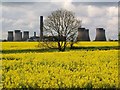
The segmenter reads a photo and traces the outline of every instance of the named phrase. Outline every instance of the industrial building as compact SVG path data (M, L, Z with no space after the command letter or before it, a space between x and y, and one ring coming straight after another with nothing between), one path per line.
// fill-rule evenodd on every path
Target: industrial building
M89 33L89 29L82 28L78 28L78 34L77 41L90 41Z
M22 39L22 34L21 30L15 30L13 34L13 31L8 31L8 41L57 41L58 39L58 37L56 36L41 36L43 37L36 36L36 32L33 33L35 34L31 37L29 37L29 31L23 31L23 37ZM82 28L78 28L78 32L77 41L90 41L89 33L89 29ZM95 41L106 41L105 30L102 28L96 28L96 34ZM63 37L60 38L61 42L62 41L66 39Z
M34 35L28 39L26 40L29 41L39 41L40 39L40 37L38 36L36 36L36 32L34 32Z
M14 37L13 36L13 31L8 31L8 41L13 41Z
M29 40L29 31L24 31L23 34L23 41L27 41L28 38Z
M15 41L22 41L22 34L21 30L15 30L14 42Z
M86 41L90 41L89 33L89 29L87 29L85 30L85 34L86 40L85 38Z
M29 31L24 31L24 35L22 39L22 34L21 30L14 30L14 32L12 31L8 31L8 36L7 40L10 41L27 41L25 40L29 39Z
M33 36L29 38L29 31L24 31L23 33L23 37L22 39L22 34L21 30L15 30L13 34L13 31L8 31L8 41L58 41L58 36L47 36L43 35L43 28L44 24L43 20L43 16L40 16L39 23L40 21L40 29L39 27L40 31L40 35L39 33L40 36L36 36L36 32L35 31ZM89 29L83 28L79 27L81 28L78 28L78 32L77 41L90 41L89 33ZM105 30L102 28L96 28L96 34L95 41L106 41ZM63 37L59 38L61 41L66 39L64 38L66 37Z
M44 40L43 39L43 16L40 16L40 41Z
M23 36L22 38L22 34L21 30L14 30L14 34L13 31L8 31L8 36L7 41L39 41L40 39L40 37L38 36L36 36L36 32L34 32L34 36L33 36L29 38L29 31L23 31Z
M95 41L106 41L105 30L102 28L96 28L96 36Z

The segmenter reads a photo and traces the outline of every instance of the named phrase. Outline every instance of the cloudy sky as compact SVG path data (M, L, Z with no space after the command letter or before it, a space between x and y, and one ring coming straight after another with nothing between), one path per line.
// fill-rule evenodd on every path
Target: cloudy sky
M95 39L96 31L95 29L99 27L101 27L105 29L107 39L117 39L118 31L118 5L117 1L119 0L115 0L112 2L113 0L109 0L109 2L107 2L107 0L103 2L94 2L77 2L81 0L74 0L74 2L71 0L49 0L49 2L46 0L46 2L38 2L38 0L34 0L35 2L32 0L29 0L29 2L24 0L24 2L21 0L20 2L16 2L16 0L4 0L0 6L2 9L2 18L0 18L0 23L2 26L2 33L0 33L0 38L7 39L7 31L10 30L14 30L19 29L23 31L28 30L30 31L30 36L32 36L34 31L38 33L36 34L39 35L39 16L43 15L44 17L44 19L53 11L61 8L73 11L78 19L82 20L82 26L89 29L90 36L91 40L93 40ZM40 0L42 1L44 0ZM100 0L96 0L98 1Z

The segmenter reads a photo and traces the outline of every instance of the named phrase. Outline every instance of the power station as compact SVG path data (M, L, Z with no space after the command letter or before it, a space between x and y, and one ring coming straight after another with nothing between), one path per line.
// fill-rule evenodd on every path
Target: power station
M22 41L22 34L21 30L15 30L15 36L14 41Z
M23 41L27 41L28 38L29 40L29 31L24 31L23 34Z
M22 34L21 30L14 30L14 32L12 31L8 31L8 35L7 40L10 41L39 41L40 37L38 36L36 36L36 32L35 31L33 36L29 38L29 31L23 31L23 36L22 38Z
M86 39L84 40L89 41L90 41L89 33L89 29L86 29L85 32L85 37Z
M13 31L8 31L8 41L13 41L14 37L13 36Z
M102 28L96 28L96 36L95 41L106 41L105 30Z
M43 36L43 25L44 27L43 20L43 16L40 16L40 21L39 19L40 23L40 29L39 27L40 31L40 35L39 33L40 36L36 36L36 32L34 32L34 36L29 38L29 31L24 31L23 33L23 37L22 39L22 34L21 30L15 30L13 34L13 31L8 31L8 41L42 41L46 40L51 41L57 41L57 38L59 37L55 36L56 37L52 36ZM90 41L89 33L89 29L83 28L79 27L81 28L78 28L78 32L77 41ZM96 28L96 34L95 41L106 41L105 30L102 28ZM65 40L63 39L64 37L60 40Z
M89 33L89 29L82 28L78 28L78 34L77 41L90 41Z
M43 16L40 16L40 41L44 40L43 39Z

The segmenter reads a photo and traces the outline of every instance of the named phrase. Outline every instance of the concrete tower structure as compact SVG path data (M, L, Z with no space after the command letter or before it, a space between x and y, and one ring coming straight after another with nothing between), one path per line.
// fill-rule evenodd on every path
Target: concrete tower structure
M80 41L90 41L89 34L89 29L82 28L78 28L78 35L77 40Z
M106 41L105 30L102 28L96 28L96 36L95 41Z
M85 29L86 28L78 28L78 35L77 40L80 41L84 41L85 39L85 31L84 33Z
M21 30L15 30L15 36L14 41L22 41L22 34Z
M8 31L8 41L13 41L14 37L13 36L13 31Z
M23 34L23 39L25 42L28 38L29 40L29 31L24 31Z
M89 33L89 29L86 29L85 32L85 41L90 41Z
M40 41L44 40L43 39L43 16L40 16Z

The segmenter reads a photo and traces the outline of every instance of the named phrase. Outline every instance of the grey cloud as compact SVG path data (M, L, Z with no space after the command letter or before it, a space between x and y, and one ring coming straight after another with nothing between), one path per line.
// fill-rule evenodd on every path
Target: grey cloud
M2 2L2 5L7 6L14 7L27 5L32 5L36 3L34 2Z
M72 4L76 6L82 5L86 6L85 5L87 6L90 5L100 7L105 7L118 6L118 2L72 2Z
M90 38L93 40L95 37L95 28L98 27L102 27L106 29L107 38L111 38L116 39L117 37L117 25L112 24L112 23L108 23L108 22L112 22L113 17L117 17L116 14L114 16L113 14L109 15L107 14L110 7L116 7L116 2L114 6L113 3L93 3L68 3L68 6L64 7L63 6L64 3L54 2L32 2L26 3L21 2L17 3L4 3L3 6L3 18L5 18L6 19L2 22L3 28L3 38L6 38L7 32L9 30L21 29L22 30L28 30L30 31L30 35L33 35L33 32L36 31L39 36L39 16L43 15L44 17L44 18L50 14L53 11L57 9L64 8L68 10L73 10L78 18L83 20L83 26L90 29ZM90 7L89 9L88 6L91 6L94 12L91 12L92 13L90 17ZM109 11L113 10L112 11L116 8L113 8ZM98 10L101 9L99 12L95 10ZM118 21L114 21L115 24ZM110 28L109 25L110 24L111 24L111 26ZM102 13L104 14L101 14ZM110 20L111 18L111 21Z

